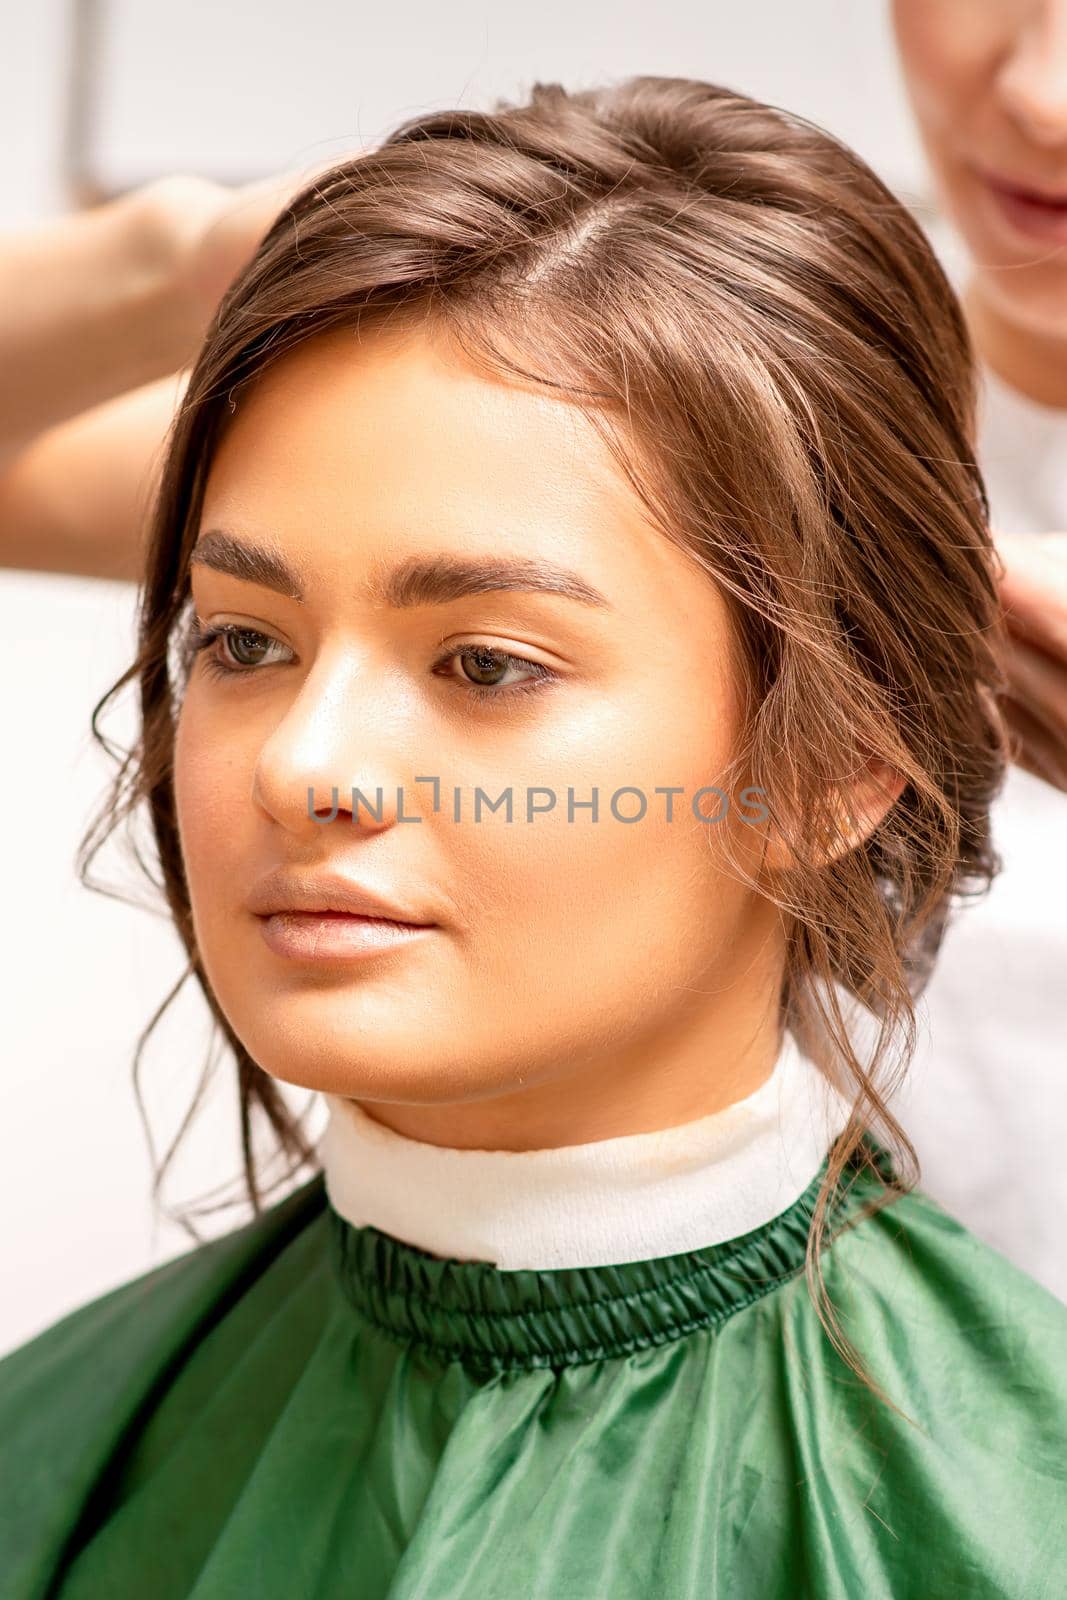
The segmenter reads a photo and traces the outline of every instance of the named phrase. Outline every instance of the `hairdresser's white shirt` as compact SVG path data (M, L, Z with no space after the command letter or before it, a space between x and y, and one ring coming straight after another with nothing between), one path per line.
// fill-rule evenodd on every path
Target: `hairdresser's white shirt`
M328 1120L318 1147L331 1206L355 1226L371 1226L441 1257L490 1262L504 1270L621 1264L694 1250L743 1235L785 1211L814 1180L832 1142L848 1120L848 1105L786 1034L773 1072L753 1094L709 1116L664 1130L533 1151L464 1150L422 1143L384 1127L353 1101L327 1093Z
M890 1104L915 1145L922 1166L921 1187L981 1236L1067 1302L1067 795L1013 766L992 811L993 841L1004 865L986 899L959 907L918 1012L920 1035L911 1078ZM994 532L1037 534L1067 531L1067 411L1039 406L983 370L977 457L987 484ZM957 289L965 282L966 259L957 239L942 225L927 229Z

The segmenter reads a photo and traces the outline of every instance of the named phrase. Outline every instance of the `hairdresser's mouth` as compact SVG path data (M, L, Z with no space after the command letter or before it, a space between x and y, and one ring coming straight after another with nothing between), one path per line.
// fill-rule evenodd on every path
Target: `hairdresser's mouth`
M287 959L306 962L346 961L395 953L426 937L436 929L435 924L416 924L335 911L281 911L257 917L265 943L274 954Z
M1016 235L1052 244L1067 243L1067 189L1056 192L1024 186L1008 178L980 169L974 169L997 217Z

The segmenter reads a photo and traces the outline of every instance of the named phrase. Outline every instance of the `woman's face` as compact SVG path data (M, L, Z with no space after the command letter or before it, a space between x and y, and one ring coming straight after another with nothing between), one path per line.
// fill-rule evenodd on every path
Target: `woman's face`
M901 62L928 158L948 208L981 269L981 289L1008 319L1039 333L1067 335L1067 0L893 0L892 11Z
M714 584L652 525L592 424L570 403L481 375L436 334L328 331L285 357L242 396L211 466L190 578L200 623L246 630L198 652L180 715L175 754L179 826L197 939L209 982L236 1033L262 1069L280 1080L372 1103L379 1120L429 1142L521 1148L639 1130L694 1118L748 1091L770 1070L782 952L778 914L723 867L728 831L756 870L764 839L756 803L723 802L697 790L717 783L740 738L740 701L726 607ZM288 870L302 880L338 873L422 928L359 947L382 930L348 920L264 914L263 879ZM610 800L629 785L645 796L643 819L618 821ZM640 813L640 795L618 797L619 817ZM275 571L256 567L251 548L267 547Z

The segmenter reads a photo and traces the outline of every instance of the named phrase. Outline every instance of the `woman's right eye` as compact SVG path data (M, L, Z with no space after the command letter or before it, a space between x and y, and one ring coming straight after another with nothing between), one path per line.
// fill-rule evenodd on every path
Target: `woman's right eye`
M194 657L203 654L205 670L217 677L246 675L255 671L264 662L256 653L274 646L285 649L277 640L258 630L234 624L220 624L208 626L197 625L190 641L190 651ZM237 659L216 653L206 654L218 639L222 641L224 650L236 654ZM248 652L254 659L241 659L243 652Z

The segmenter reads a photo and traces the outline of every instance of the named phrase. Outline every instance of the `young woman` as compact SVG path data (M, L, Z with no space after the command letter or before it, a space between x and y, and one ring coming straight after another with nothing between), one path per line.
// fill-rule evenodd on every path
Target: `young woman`
M149 808L167 904L238 1069L253 1220L67 1316L0 1363L5 1595L231 1597L743 1596L1053 1596L1062 1574L1067 1308L924 1196L884 1096L908 1062L913 1013L955 898L991 881L988 810L1006 766L996 574L973 443L974 377L960 308L915 223L859 159L806 122L701 81L643 78L580 95L538 85L528 106L426 115L306 189L277 221L210 327L169 446L146 575L137 662L143 728L107 822ZM310 1180L264 1209L252 1142L255 1111ZM331 1118L318 1150L287 1111L279 1082L321 1091ZM870 1056L857 1054L848 1024L861 1009L882 1025Z

